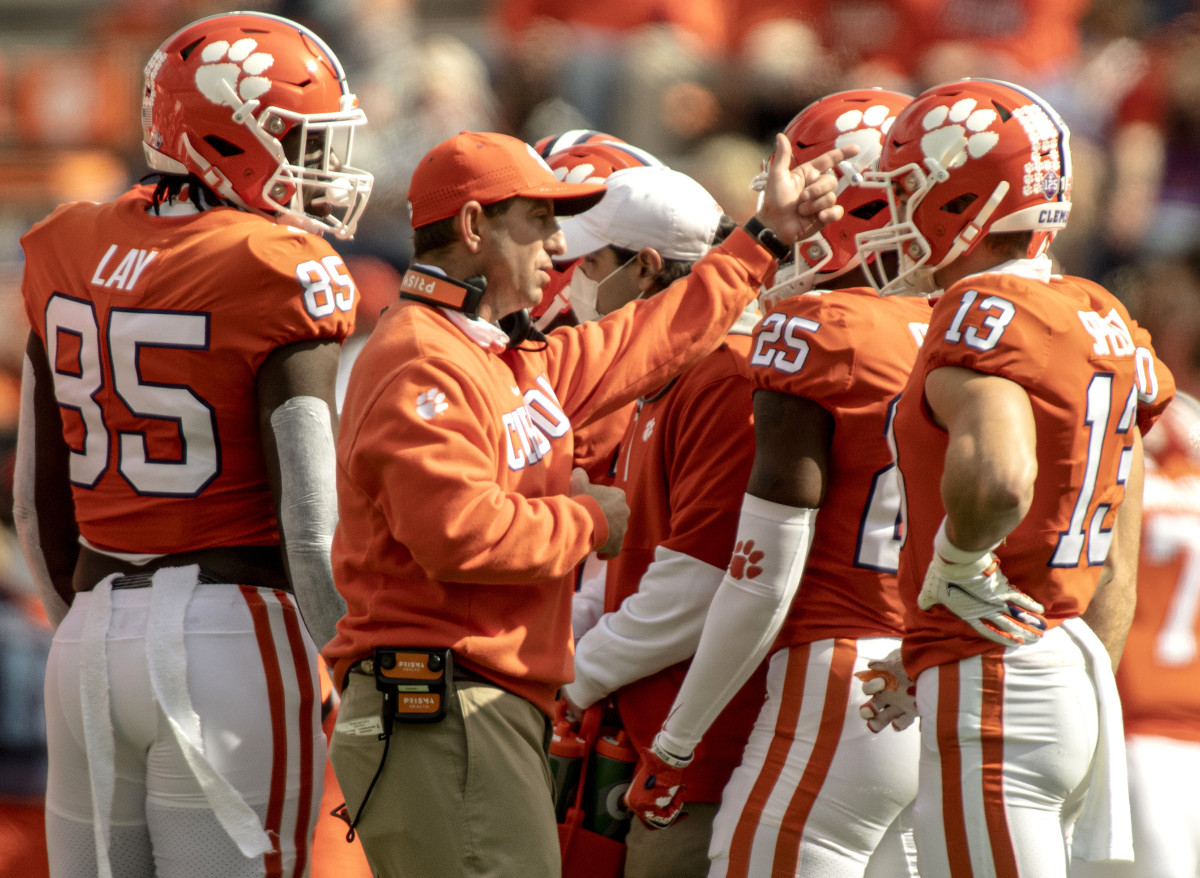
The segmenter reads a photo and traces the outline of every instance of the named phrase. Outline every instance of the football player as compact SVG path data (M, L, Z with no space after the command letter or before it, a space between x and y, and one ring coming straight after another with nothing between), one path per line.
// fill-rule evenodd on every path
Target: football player
M339 63L319 35L269 13L234 13L201 18L168 38L146 64L142 116L145 156L155 174L112 203L66 203L24 235L24 300L32 328L25 361L16 480L16 516L23 549L57 629L47 669L47 834L52 875L304 875L325 758L315 644L330 639L344 606L333 587L329 553L334 524L333 389L340 343L352 329L358 292L342 261L320 233L350 238L367 202L373 176L350 165L354 131L366 121Z
M1200 580L1200 402L1181 390L1145 441L1146 467L1136 609L1117 675L1125 730L1135 863L1120 875L1142 878L1169 878L1200 873L1200 815L1191 792L1200 781ZM1072 865L1071 878L1116 878L1116 873L1077 862Z
M929 321L930 305L925 296L882 298L866 284L854 244L855 235L887 221L886 201L880 193L852 185L877 161L886 134L909 96L870 88L829 95L799 112L786 129L796 162L836 145L856 144L861 151L838 169L839 200L846 216L793 247L776 283L762 295L769 309L749 347L755 448L731 559L711 585L711 603L691 668L629 791L630 806L650 825L672 821L683 799L693 801L692 757L711 745L706 730L737 688L768 653L767 697L738 766L722 794L710 851L713 875L861 876L873 852L916 794L916 729L892 736L874 736L861 724L856 676L897 650L904 623L896 587L898 490L884 430ZM685 794L671 793L684 764Z
M1076 819L1071 851L1084 861L1131 858L1120 717L1112 675L1132 616L1142 491L1142 436L1174 395L1173 378L1155 356L1147 336L1113 295L1088 280L1055 274L1045 249L1070 216L1071 168L1068 129L1048 103L1019 85L987 80L964 80L927 89L899 114L888 135L874 179L888 197L890 223L857 238L882 293L946 290L935 305L926 338L891 423L905 511L898 581L905 609L903 669L893 669L901 693L915 680L915 708L921 719L921 755L914 830L922 878L967 874L1064 876L1068 865L1062 830ZM910 710L887 691L892 712Z

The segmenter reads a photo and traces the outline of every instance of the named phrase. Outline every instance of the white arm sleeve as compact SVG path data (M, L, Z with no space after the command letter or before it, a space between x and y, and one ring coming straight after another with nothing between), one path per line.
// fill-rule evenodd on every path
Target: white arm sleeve
M695 652L708 608L724 571L688 555L659 546L635 593L628 597L615 612L604 614L593 628L582 637L577 645L575 663L575 681L564 687L566 696L579 707L587 707L619 688L691 657Z
M576 643L595 625L603 612L606 584L607 562L598 558L594 552L588 555L584 562L584 568L579 589L573 596L572 605L572 622L573 636Z
M692 753L708 728L765 657L784 620L800 582L812 538L817 509L780 505L748 494L744 496L736 539L739 547L711 603L694 659L657 740L665 751L679 755Z
M41 544L35 497L35 462L36 432L34 399L35 379L32 364L27 355L23 362L21 396L13 487L14 499L13 515L19 542L25 559L52 627L56 630L69 608L54 586Z
M270 422L275 437L281 475L280 526L286 549L291 582L306 626L318 647L323 647L336 634L336 622L345 614L346 604L334 586L330 555L331 544L337 520L335 484L335 453L331 419L327 403L315 397L299 396L287 400L272 412Z

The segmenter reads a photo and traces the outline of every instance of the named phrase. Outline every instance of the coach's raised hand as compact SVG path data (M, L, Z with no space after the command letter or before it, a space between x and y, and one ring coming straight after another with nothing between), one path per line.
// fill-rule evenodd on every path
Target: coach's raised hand
M828 151L809 162L802 163L792 168L792 149L788 137L777 133L762 200L755 217L784 243L789 245L814 234L827 224L843 218L844 210L836 201L837 178L831 171L841 161L857 154L859 149L854 145Z

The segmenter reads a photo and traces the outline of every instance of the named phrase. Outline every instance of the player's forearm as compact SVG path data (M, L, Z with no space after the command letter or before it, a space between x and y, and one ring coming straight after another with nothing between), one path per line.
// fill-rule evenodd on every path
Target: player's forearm
M315 643L321 646L334 637L337 622L345 612L345 602L335 589L330 558L330 549L337 518L335 491L333 431L329 407L322 399L299 395L286 401L272 413L270 421L274 435L279 469L280 492L278 516L289 576L303 619Z
M1096 592L1082 617L1107 648L1115 672L1120 660L1136 607L1137 568L1140 549L1144 466L1140 431L1135 428L1130 469L1125 484L1125 495L1116 515L1110 548L1099 579Z
M955 545L965 550L987 550L1001 542L1023 519L1031 505L1036 471L1036 458L1016 458L1000 461L997 454L988 454L974 442L953 443L947 454L941 488L947 521L947 534Z
M931 371L926 380L925 395L934 416L949 434L940 489L947 519L946 534L954 545L965 551L984 551L996 545L1021 522L1031 505L1037 472L1036 429L1029 397L1023 387L1009 380L957 367L945 367Z
M709 609L694 659L661 732L666 750L680 756L691 752L715 719L763 660L783 623L802 576L812 538L817 513L815 509L784 506L747 494L743 502L734 557Z
M66 614L74 596L72 580L79 547L73 499L68 481L69 453L61 432L61 420L52 391L52 380L40 340L31 332L23 367L20 411L13 480L13 513L15 526L24 557L50 621L55 628Z

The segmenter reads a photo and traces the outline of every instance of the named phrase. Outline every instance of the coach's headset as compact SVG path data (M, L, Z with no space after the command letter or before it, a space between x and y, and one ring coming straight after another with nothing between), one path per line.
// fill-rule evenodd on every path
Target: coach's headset
M401 283L400 298L460 311L472 319L477 319L480 302L487 288L487 279L482 276L474 276L461 281L423 271L418 268L408 268ZM545 346L546 336L534 326L528 310L523 309L499 319L499 327L508 335L508 349L539 350ZM539 348L519 348L526 340L541 344Z

